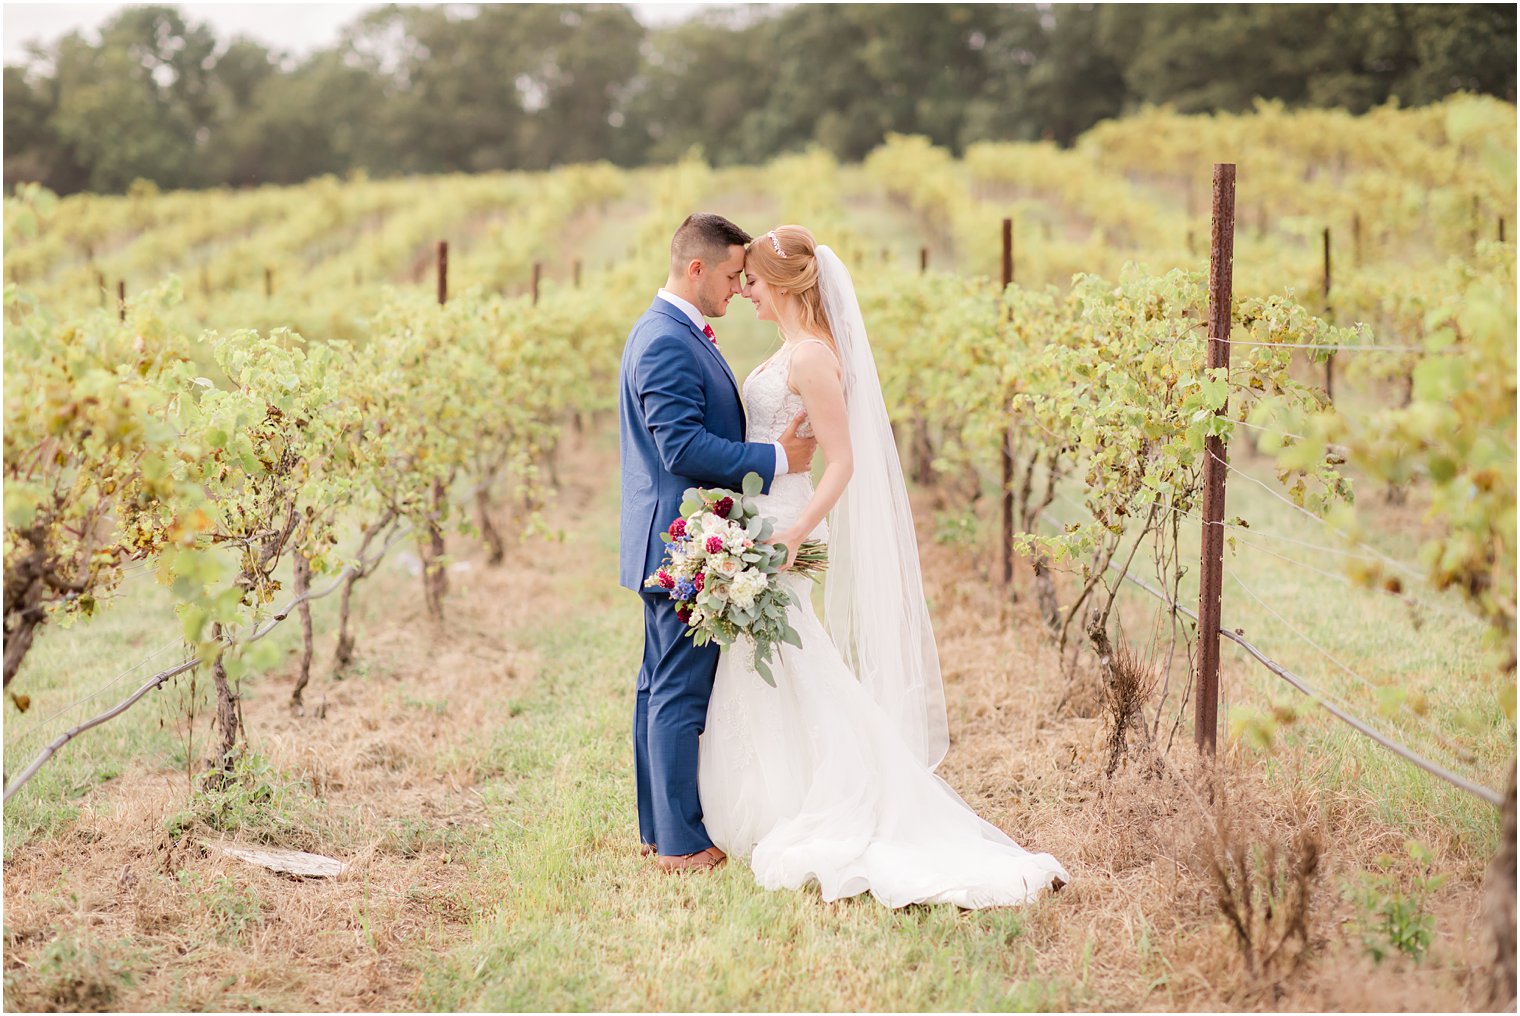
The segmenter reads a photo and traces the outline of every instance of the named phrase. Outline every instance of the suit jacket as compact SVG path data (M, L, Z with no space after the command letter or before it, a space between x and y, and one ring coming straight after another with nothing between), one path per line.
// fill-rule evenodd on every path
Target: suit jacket
M745 443L746 423L737 383L724 357L680 309L658 297L632 328L623 351L620 372L620 445L621 489L619 582L624 587L638 591L663 558L664 544L658 537L678 515L683 492L691 486L718 486L737 490L746 472L758 472L768 493L778 458L772 443Z

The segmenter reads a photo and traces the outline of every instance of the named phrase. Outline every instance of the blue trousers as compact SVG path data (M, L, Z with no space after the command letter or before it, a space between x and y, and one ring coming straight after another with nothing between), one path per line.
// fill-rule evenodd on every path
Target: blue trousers
M699 852L713 845L704 828L697 779L699 747L719 659L718 645L697 646L683 634L686 626L675 614L673 601L662 591L640 593L644 602L645 638L643 658L638 677L633 729L639 833L643 843L656 845L662 855L681 855Z

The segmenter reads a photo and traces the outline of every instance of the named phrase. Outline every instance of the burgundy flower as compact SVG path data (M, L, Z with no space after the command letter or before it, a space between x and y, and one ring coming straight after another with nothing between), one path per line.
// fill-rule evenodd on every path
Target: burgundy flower
M705 546L708 554L716 554L722 552L724 548L724 543L722 538L718 536L710 536L707 540Z
M683 604L676 607L676 613L680 621L684 623L688 623L692 613L690 606Z
M697 592L701 592L704 588L705 582L705 573L698 572L694 577L693 582L694 587Z
M668 590L674 588L676 584L675 579L664 570L662 568L657 574L657 580L662 587Z
M678 518L669 525L668 533L671 537L678 539L685 535L686 522L684 518Z
M725 496L717 501L713 508L714 513L720 517L728 518L734 506L734 502L732 498Z

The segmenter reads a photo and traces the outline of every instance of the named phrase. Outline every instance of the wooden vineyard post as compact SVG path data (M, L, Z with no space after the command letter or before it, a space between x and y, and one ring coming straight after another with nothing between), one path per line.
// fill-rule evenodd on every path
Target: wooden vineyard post
M266 299L272 298L273 294L273 269L267 266L264 269L264 286Z
M1504 216L1498 217L1497 239L1500 244L1505 243L1506 224Z
M1352 231L1354 263L1359 269L1363 263L1362 234L1362 223L1359 213L1354 213L1352 221Z
M914 481L922 486L929 486L933 481L933 449L927 422L920 418L914 422L912 456ZM919 251L920 273L927 273L929 254L928 246L921 246Z
M437 244L437 301L440 306L446 304L447 294L448 246L447 240L439 240Z
M542 266L541 262L535 261L532 268L532 279L531 283L532 295L532 305L536 307L539 302L542 270Z
M1002 224L1002 282L1004 291L1014 281L1013 242L1013 223L1011 218L1004 218Z
M124 323L126 319L126 289L124 280L119 280L117 287L118 317L120 322Z
M108 297L107 285L105 277L103 273L96 271L97 288L100 295L101 306L105 308Z
M573 267L573 284L574 288L579 289L581 285L582 263L580 259L575 259Z
M1328 317L1330 309L1330 296L1332 281L1331 242L1331 231L1327 226L1323 231L1323 260L1322 291L1324 311ZM1336 353L1332 350L1327 356L1325 368L1325 384L1327 397L1333 404L1333 384Z
M1195 738L1200 750L1214 755L1217 738L1219 683L1219 656L1226 469L1226 446L1221 437L1211 435L1205 439L1204 485L1200 593L1198 632L1199 638L1197 688L1195 707ZM1229 369L1233 264L1236 166L1232 164L1214 165L1207 361L1207 367ZM1226 414L1227 404L1216 411L1220 415Z
M1001 543L1002 583L1013 593L1013 559L1011 546L1013 529L1014 499L1013 485L1014 479L1014 459L1012 423L1010 418L1007 422L1002 444ZM1000 292L1000 301L1006 299L1006 293L1013 281L1012 218L1004 218L1002 222L1002 286Z

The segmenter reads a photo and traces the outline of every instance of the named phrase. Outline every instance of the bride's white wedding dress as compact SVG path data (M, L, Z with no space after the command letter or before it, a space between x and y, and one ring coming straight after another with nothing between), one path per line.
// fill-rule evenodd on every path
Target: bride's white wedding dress
M810 579L785 573L800 605L789 609L789 620L800 636L803 648L780 645L772 667L777 687L769 687L753 668L753 646L743 639L722 653L700 746L699 785L705 827L713 842L732 856L748 857L758 883L769 889L798 888L815 881L828 901L868 891L888 907L946 901L967 908L1023 904L1069 874L1050 853L1029 853L973 811L908 745L899 729L855 677L813 609ZM787 382L793 345L750 374L743 387L750 442L776 440L803 405ZM775 479L770 493L758 499L761 510L783 530L799 518L814 491L810 475L796 472ZM828 540L826 521L810 537Z

